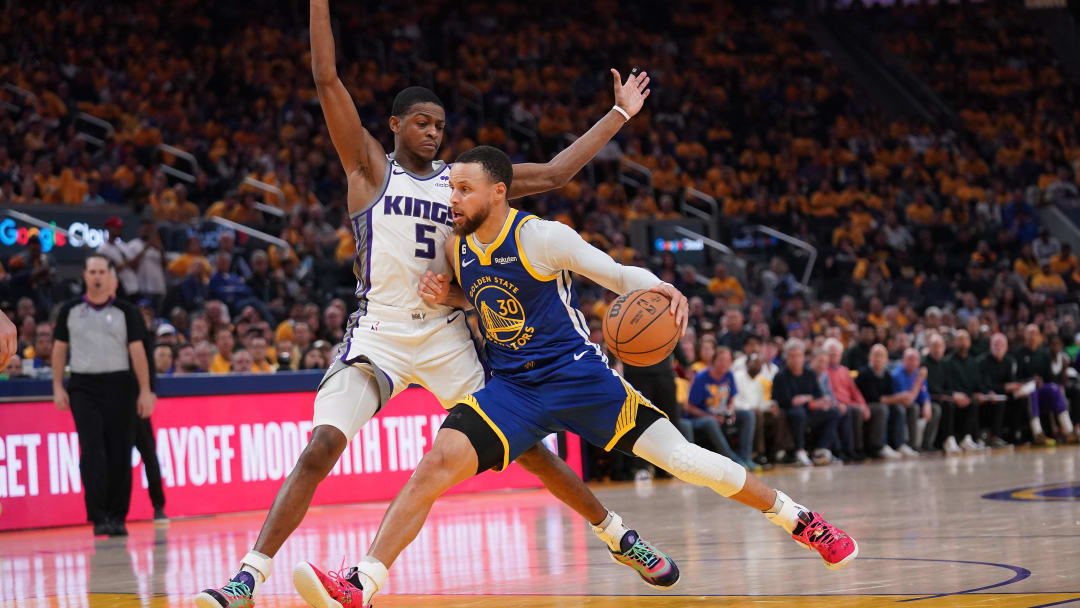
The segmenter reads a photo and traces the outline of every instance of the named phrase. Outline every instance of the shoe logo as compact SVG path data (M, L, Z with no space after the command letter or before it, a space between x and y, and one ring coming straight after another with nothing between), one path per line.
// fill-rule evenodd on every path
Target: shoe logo
M462 268L466 267L476 260L475 258L467 261L463 261L461 264Z
M461 314L460 312L450 316L447 320L447 324L450 324L458 318Z
M580 353L579 353L574 356L575 361L579 360L589 352L590 351L584 351Z

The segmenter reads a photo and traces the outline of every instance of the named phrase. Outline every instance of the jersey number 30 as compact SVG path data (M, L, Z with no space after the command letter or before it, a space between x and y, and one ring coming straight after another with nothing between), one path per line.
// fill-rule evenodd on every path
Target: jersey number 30
M416 249L415 254L416 258L434 259L436 250L435 240L430 236L435 233L436 227L428 224L416 224L416 243L421 246Z

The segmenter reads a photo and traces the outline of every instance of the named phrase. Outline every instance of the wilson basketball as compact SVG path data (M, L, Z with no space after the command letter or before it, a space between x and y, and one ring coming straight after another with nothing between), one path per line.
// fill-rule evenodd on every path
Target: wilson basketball
M650 366L664 360L673 350L679 339L679 328L673 315L669 313L670 299L662 294L645 290L635 290L622 295L613 301L603 321L603 334L606 344L616 358L631 366Z

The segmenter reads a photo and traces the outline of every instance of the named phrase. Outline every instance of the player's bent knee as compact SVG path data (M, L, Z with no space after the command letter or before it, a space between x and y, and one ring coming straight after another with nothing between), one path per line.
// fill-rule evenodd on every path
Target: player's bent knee
M325 476L333 467L347 446L348 442L343 433L335 427L323 425L315 428L307 445L301 453L297 462L296 468L306 475L320 475Z

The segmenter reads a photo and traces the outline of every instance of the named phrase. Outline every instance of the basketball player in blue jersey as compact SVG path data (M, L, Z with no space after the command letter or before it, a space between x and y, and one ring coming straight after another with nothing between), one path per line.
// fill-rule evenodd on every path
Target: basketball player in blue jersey
M425 272L445 274L451 271L442 249L452 230L448 165L434 160L444 134L445 110L433 92L418 86L405 89L395 98L389 125L394 134L394 151L389 156L363 126L349 94L335 72L334 48L327 0L310 1L313 74L328 129L348 178L348 206L355 236L358 309L350 316L344 339L315 396L312 437L276 496L253 550L242 557L239 574L221 588L204 590L195 597L200 608L248 608L258 586L271 574L271 560L305 515L317 486L331 470L353 436L395 394L413 383L427 387L448 408L483 387L485 379L463 313L449 306L422 300L416 286ZM672 565L659 575L646 569L641 559L626 561L649 585L671 586L679 576L672 561L627 529L618 515L606 509L562 460L541 446L531 446L516 461L543 481L548 490L588 520L612 552L645 556L648 562ZM548 163L514 165L515 184L510 196L523 196L561 187L589 161L641 107L649 92L647 74L631 75L625 84L613 69L616 106L588 132Z
M855 540L779 491L770 488L729 459L688 442L663 414L609 368L599 346L592 343L571 282L571 273L580 274L617 293L644 288L669 296L672 313L685 331L687 302L683 295L645 269L623 266L585 242L571 227L519 213L506 202L514 177L509 157L497 149L481 145L461 155L450 170L451 204L457 239L448 241L447 248L460 288L451 289L444 276L433 288L429 274L419 290L430 301L477 309L493 377L486 386L455 405L416 471L390 505L366 557L346 573L327 576L308 563L298 564L293 574L298 591L313 608L368 607L371 597L387 582L388 568L420 530L434 501L453 485L488 469L501 470L543 436L566 429L607 450L616 449L639 456L685 481L703 486L760 511L805 547L817 550L829 568L840 568L858 555Z

